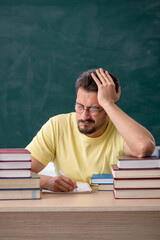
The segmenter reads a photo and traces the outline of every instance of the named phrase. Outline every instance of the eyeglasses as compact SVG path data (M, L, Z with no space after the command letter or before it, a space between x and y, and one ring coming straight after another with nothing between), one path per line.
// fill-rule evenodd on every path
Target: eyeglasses
M81 114L85 111L83 110L87 110L89 113L91 115L95 117L98 116L99 113L105 109L99 110L99 108L94 106L92 107L84 108L84 106L83 105L76 102L75 107L75 111L79 114Z

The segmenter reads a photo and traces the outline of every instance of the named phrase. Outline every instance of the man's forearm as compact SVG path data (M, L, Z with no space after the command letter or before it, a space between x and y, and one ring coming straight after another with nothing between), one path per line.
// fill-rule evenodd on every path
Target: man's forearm
M116 104L112 103L106 103L105 108L106 111L109 117L121 135L124 139L128 147L127 149L127 153L132 155L139 156L144 156L151 155L154 150L155 144L154 138L153 137L149 131L130 117L117 106Z
M53 181L54 177L43 175L39 175L40 177L40 189L44 189L53 190Z

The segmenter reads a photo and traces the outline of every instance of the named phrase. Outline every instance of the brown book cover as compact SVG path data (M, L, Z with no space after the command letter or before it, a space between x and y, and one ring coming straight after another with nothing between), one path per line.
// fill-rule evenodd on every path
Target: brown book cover
M40 188L38 189L9 189L11 190L1 189L0 192L0 200L15 200L32 199L40 199L41 197L40 193Z
M24 189L35 188L40 188L40 179L39 175L33 172L31 172L31 177L24 177L8 178L0 178L0 189L22 189L26 188Z

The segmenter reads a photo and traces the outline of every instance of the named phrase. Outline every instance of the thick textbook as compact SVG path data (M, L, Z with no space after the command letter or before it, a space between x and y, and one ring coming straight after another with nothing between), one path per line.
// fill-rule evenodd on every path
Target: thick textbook
M0 178L0 189L20 189L24 188L26 189L35 188L39 188L40 186L40 178L36 173L32 172L31 173L31 177L27 178L25 177L21 178L15 177L17 178Z
M160 189L114 189L114 194L115 198L126 199L136 199L140 198L145 199L149 199L160 198Z
M93 174L91 178L91 184L113 184L113 179L112 174Z
M150 179L118 179L114 179L114 188L117 189L127 189L131 188L130 189L140 188L144 189L142 188L151 188L155 189L156 188L160 188L160 177L159 179L155 179L154 178Z
M40 189L0 189L0 200L14 200L31 199L40 199Z
M21 178L26 177L31 177L31 169L0 169L0 178L12 178L23 177Z
M98 191L113 191L113 184L99 184L98 187Z
M10 161L6 160L8 161L1 161L0 159L0 169L30 169L31 167L31 160L17 161L12 161L14 160Z
M142 178L160 178L160 168L150 169L121 169L116 166L118 165L112 165L112 174L115 180L116 179L125 179Z
M118 160L117 163L118 168L128 169L131 168L135 169L138 168L144 168L142 169L149 168L160 168L160 159L159 159L156 157L155 156L147 157L140 158L131 156L120 156L116 159Z
M30 157L31 153L26 149L16 148L18 149L0 149L0 160L3 161L9 160L10 161L26 160L30 160Z
M70 192L56 192L45 189L42 190L42 193L72 193L70 194L75 193L91 193L92 192L92 188L91 187L87 182L77 182L77 186L79 187L74 190Z

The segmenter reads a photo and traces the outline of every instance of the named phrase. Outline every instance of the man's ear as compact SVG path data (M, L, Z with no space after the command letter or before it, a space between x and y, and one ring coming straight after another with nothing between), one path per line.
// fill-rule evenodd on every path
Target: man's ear
M118 90L116 93L117 93L117 96L115 102L116 104L119 99L120 99L121 91L121 87L119 85Z

